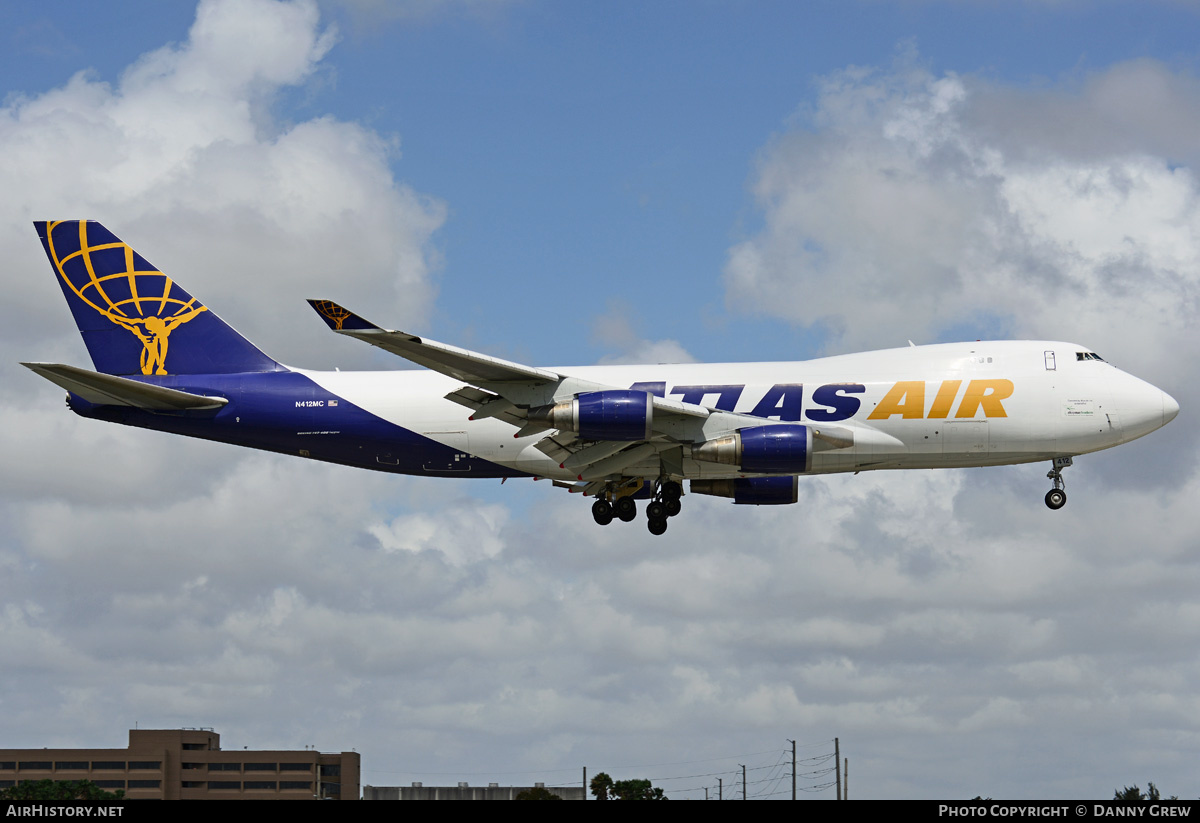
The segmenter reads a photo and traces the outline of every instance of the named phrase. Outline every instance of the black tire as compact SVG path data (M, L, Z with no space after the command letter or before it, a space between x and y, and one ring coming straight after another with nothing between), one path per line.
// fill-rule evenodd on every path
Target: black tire
M613 510L611 505L604 499L597 499L592 506L592 514L596 523L600 525L608 525L613 520Z
M624 522L630 522L637 517L636 503L632 497L622 497L617 500L614 505L614 509L617 517Z
M1066 496L1065 491L1058 489L1052 489L1045 495L1045 502L1048 508L1055 510L1061 509L1066 504Z
M673 517L679 514L681 510L681 502L677 499L665 500L666 513L668 517Z
M664 501L677 500L681 497L683 491L681 485L673 480L662 484L661 491Z
M664 520L667 516L667 507L663 502L657 501L652 501L646 508L646 514L649 520Z
M647 527L651 534L658 536L663 534L667 529L668 524L666 519L650 519L647 523Z

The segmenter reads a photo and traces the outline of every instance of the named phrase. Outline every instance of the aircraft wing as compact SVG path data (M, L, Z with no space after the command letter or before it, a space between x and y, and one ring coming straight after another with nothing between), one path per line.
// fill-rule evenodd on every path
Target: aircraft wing
M332 330L377 346L417 364L470 384L477 389L451 393L447 398L478 411L470 419L479 419L496 416L511 420L515 408L523 405L530 392L518 392L506 384L537 385L549 387L569 384L575 391L597 391L617 388L578 379L549 370L524 365L442 343L400 331L384 329L330 300L308 300L310 304ZM713 411L706 407L655 396L652 398L655 413L706 420ZM492 389L481 396L479 389Z
M174 411L219 409L228 403L227 398L203 396L112 375L103 374L68 365L44 363L21 363L26 367L48 380L96 405L108 405L129 406L151 411Z
M550 432L534 446L585 482L621 474L648 461L662 466L666 473L683 475L684 445L702 442L720 432L731 432L743 427L772 425L772 421L651 395L649 403L653 410L644 439L599 439L584 437L554 423L546 411L552 404L590 392L627 392L620 387L599 384L556 372L515 363L399 331L386 330L330 300L308 300L333 331L370 343L415 363L468 384L447 394L445 398L472 410L471 420L495 417L517 427L516 438ZM813 428L813 436L826 442L817 448L843 448L853 443L853 432L823 425L823 432Z
M333 331L364 341L418 364L468 383L491 382L520 382L557 383L564 377L552 371L530 367L430 340L404 332L383 329L331 301L325 300L308 300L310 304Z

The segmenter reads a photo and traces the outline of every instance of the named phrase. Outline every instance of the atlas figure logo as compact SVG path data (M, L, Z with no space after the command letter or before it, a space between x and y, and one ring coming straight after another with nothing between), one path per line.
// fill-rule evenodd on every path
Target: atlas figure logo
M89 238L88 227L99 225L82 221L61 221L48 224L47 249L52 262L64 285L85 304L113 323L134 335L143 346L139 361L142 375L165 375L170 334L179 327L208 309L174 284L170 278L152 267L126 244L105 232L95 232L103 236Z

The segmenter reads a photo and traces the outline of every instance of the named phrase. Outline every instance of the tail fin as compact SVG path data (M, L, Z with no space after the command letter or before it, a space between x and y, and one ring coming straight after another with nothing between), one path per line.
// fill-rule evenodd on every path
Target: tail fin
M97 371L115 375L214 374L281 370L279 365L96 221L41 221L34 223Z

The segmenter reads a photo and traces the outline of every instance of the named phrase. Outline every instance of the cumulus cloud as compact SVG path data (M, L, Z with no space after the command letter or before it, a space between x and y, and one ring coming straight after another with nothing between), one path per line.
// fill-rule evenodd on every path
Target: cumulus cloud
M1169 388L1187 409L1199 403L1197 366L1184 354L1200 345L1195 323L1200 277L1200 193L1191 125L1200 111L1197 80L1149 60L1115 65L1079 81L1032 90L1001 86L973 76L930 72L909 49L889 68L850 67L820 79L815 103L763 149L752 185L764 225L731 249L726 271L727 301L734 308L824 330L830 351L989 336L1076 340L1108 354L1118 365ZM1127 729L1146 721L1138 740L1162 740L1174 728L1193 728L1174 686L1157 690L1128 672L1144 666L1163 682L1194 683L1195 667L1165 663L1179 643L1159 640L1163 625L1198 626L1169 578L1195 576L1196 431L1186 424L1119 454L1081 458L1067 482L1079 484L1070 520L1048 517L1030 499L1033 473L1020 469L805 482L801 534L814 609L831 613L826 651L850 661L859 677L884 679L886 697L857 705L851 726L899 758L903 727L921 730L957 748L966 741L1007 750L1049 722L1072 737L1104 738L1092 725L1097 713L1111 714ZM1081 785L1089 766L1102 775L1113 766L1071 747L1078 766L1063 785ZM819 594L825 585L855 602L852 616ZM927 680L932 674L954 681L945 692ZM1154 759L1141 743L1136 759Z
M432 303L437 256L430 239L444 219L444 205L396 180L390 166L399 152L395 139L351 122L322 117L291 123L276 117L274 106L281 90L306 83L319 71L337 33L321 27L315 2L280 3L268 0L238 3L202 2L187 40L141 56L112 85L83 70L61 88L14 97L0 111L0 177L7 195L0 207L0 241L10 261L25 272L10 298L21 309L2 333L32 347L52 337L69 317L48 298L54 287L29 221L83 217L98 219L276 357L302 365L328 365L331 343L314 316L310 335L299 335L287 321L310 323L305 297L334 297L351 304L370 303L396 323L421 323Z
M681 363L695 362L695 358L675 339L648 339L641 336L637 330L637 319L633 308L621 300L609 301L606 311L594 319L592 325L592 338L613 353L604 355L598 362L602 365Z
M827 329L829 349L839 350L967 337L1009 336L1076 340L1145 368L1182 343L1194 344L1200 262L1200 186L1190 165L1196 154L1185 127L1200 115L1200 85L1149 60L1113 66L1076 87L1018 91L954 73L933 74L906 50L890 70L851 67L821 79L815 106L763 151L753 188L764 217L763 229L732 248L726 271L728 302L736 308Z

